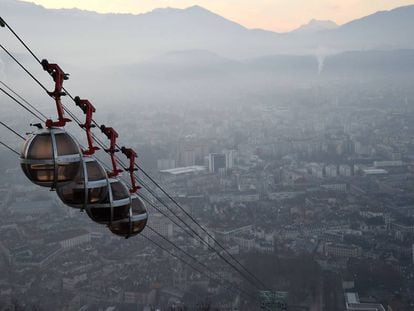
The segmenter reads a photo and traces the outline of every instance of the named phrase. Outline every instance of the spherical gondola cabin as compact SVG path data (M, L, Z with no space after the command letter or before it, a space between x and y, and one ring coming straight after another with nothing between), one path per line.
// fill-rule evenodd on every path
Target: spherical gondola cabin
M127 238L134 236L142 232L145 227L147 223L148 218L148 214L144 202L135 193L131 197L131 205L128 217L124 219L117 221L113 222L109 227L112 233Z
M88 156L83 156L81 162L81 167L77 175L74 180L66 184L57 187L57 194L63 203L73 208L86 209L88 204L94 204L103 202L108 193L108 178L104 169L95 158Z
M114 178L109 178L108 181L109 185L108 190L104 199L101 203L89 204L86 207L86 211L89 217L94 221L100 224L110 225L112 222L124 219L124 218L128 217L131 203L131 198L128 190L124 183L118 179Z
M80 168L81 155L81 151L77 143L73 137L65 131L59 128L42 129L30 135L26 140L23 146L21 153L20 161L22 169L27 178L37 185L47 187L55 188L59 185L69 182L75 178Z

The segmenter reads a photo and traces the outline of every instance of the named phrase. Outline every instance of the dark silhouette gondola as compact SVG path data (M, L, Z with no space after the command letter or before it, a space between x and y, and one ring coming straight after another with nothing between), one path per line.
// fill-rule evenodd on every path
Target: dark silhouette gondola
M104 199L102 202L93 204L88 204L85 209L89 217L94 221L100 224L104 224L109 225L115 221L118 221L128 217L131 204L131 200L129 192L125 184L118 179L114 178L108 178L109 185L108 190Z
M20 160L23 171L28 178L37 185L54 188L63 183L69 182L75 178L80 167L81 153L79 146L72 136L62 129L66 123L72 121L64 116L64 110L61 101L61 97L67 94L63 91L63 82L68 79L69 75L62 70L57 64L50 63L46 60L42 60L41 64L44 70L48 72L52 77L55 83L54 91L46 92L55 100L58 117L56 121L49 119L45 121L46 129L42 129L29 136L24 143Z
M57 187L57 194L63 203L73 208L86 209L88 204L95 204L100 203L107 197L108 189L108 180L106 172L99 162L95 158L88 156L83 156L81 163L81 167L75 179L67 184Z
M108 226L111 232L117 235L127 238L134 236L140 233L145 227L147 222L148 216L144 202L141 199L136 193L140 188L136 183L135 174L134 176L136 170L135 165L135 161L138 156L134 149L122 147L121 150L124 155L128 158L129 162L129 167L125 168L125 171L129 172L131 183L130 194L131 192L131 202L129 211L128 216L120 220L113 222Z
M109 228L113 234L127 238L134 236L142 232L145 227L147 223L148 218L148 214L144 203L138 195L132 193L131 198L131 205L128 217L118 221L112 222Z
M59 185L69 182L75 178L78 173L80 165L81 157L78 145L72 136L65 131L59 128L46 128L38 131L30 135L26 140L23 146L21 153L20 161L22 169L27 178L36 184L41 186L55 188Z

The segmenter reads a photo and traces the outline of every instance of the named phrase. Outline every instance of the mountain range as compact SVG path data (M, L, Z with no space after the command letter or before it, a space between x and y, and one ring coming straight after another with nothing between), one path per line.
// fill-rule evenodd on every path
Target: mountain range
M75 9L46 9L36 4L15 0L1 0L0 5L1 16L19 32L42 55L59 58L70 63L96 65L103 64L128 64L140 62L174 51L197 50L205 50L226 58L240 60L278 54L326 56L346 51L361 50L377 50L410 49L414 48L414 5L376 13L339 26L329 21L313 21L292 32L280 33L257 29L248 29L243 26L198 6L193 6L186 9L175 9L171 8L159 9L143 14L103 14Z
M258 29L249 29L222 17L199 6L193 6L186 9L157 9L145 14L103 14L75 9L46 9L35 4L16 0L0 0L0 16L6 20L27 43L38 56L60 64L72 77L65 83L79 94L91 94L103 104L112 105L114 100L126 103L167 102L182 103L187 102L203 104L237 102L243 94L252 99L269 94L269 100L273 100L275 90L304 88L321 83L342 83L346 85L355 81L381 81L387 85L412 82L414 74L414 6L407 6L373 14L340 26L328 21L313 21L287 33L279 33ZM25 75L4 53L0 53L0 77L30 94L41 98L45 95L36 93L37 87L30 79L21 79ZM42 70L6 29L0 28L1 44L8 48L40 78L49 83Z

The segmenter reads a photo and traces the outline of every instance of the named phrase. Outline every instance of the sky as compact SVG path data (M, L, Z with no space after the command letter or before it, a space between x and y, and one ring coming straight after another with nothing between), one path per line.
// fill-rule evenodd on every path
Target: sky
M307 23L312 19L325 20L331 20L339 24L343 24L349 21L383 10L387 10L406 5L414 4L414 0L200 0L196 1L188 0L24 0L42 5L47 8L76 8L95 11L102 13L132 13L136 14L148 12L156 8L170 7L179 8L184 8L195 5L199 5L224 17L250 28L258 28L282 32L292 30Z

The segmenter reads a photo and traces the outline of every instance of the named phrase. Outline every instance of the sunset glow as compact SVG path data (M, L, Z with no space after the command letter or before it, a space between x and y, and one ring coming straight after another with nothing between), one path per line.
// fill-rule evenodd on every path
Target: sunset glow
M65 0L34 0L30 1L48 8L76 8L95 11L102 13L131 13L136 14L148 12L156 8L168 7L185 8L194 5L199 5L224 17L250 28L259 28L281 32L291 30L307 23L310 19L331 20L339 24L374 13L381 10L389 10L401 6L414 4L414 0L288 0L258 0L254 1L248 0L202 0L196 1L186 0Z

